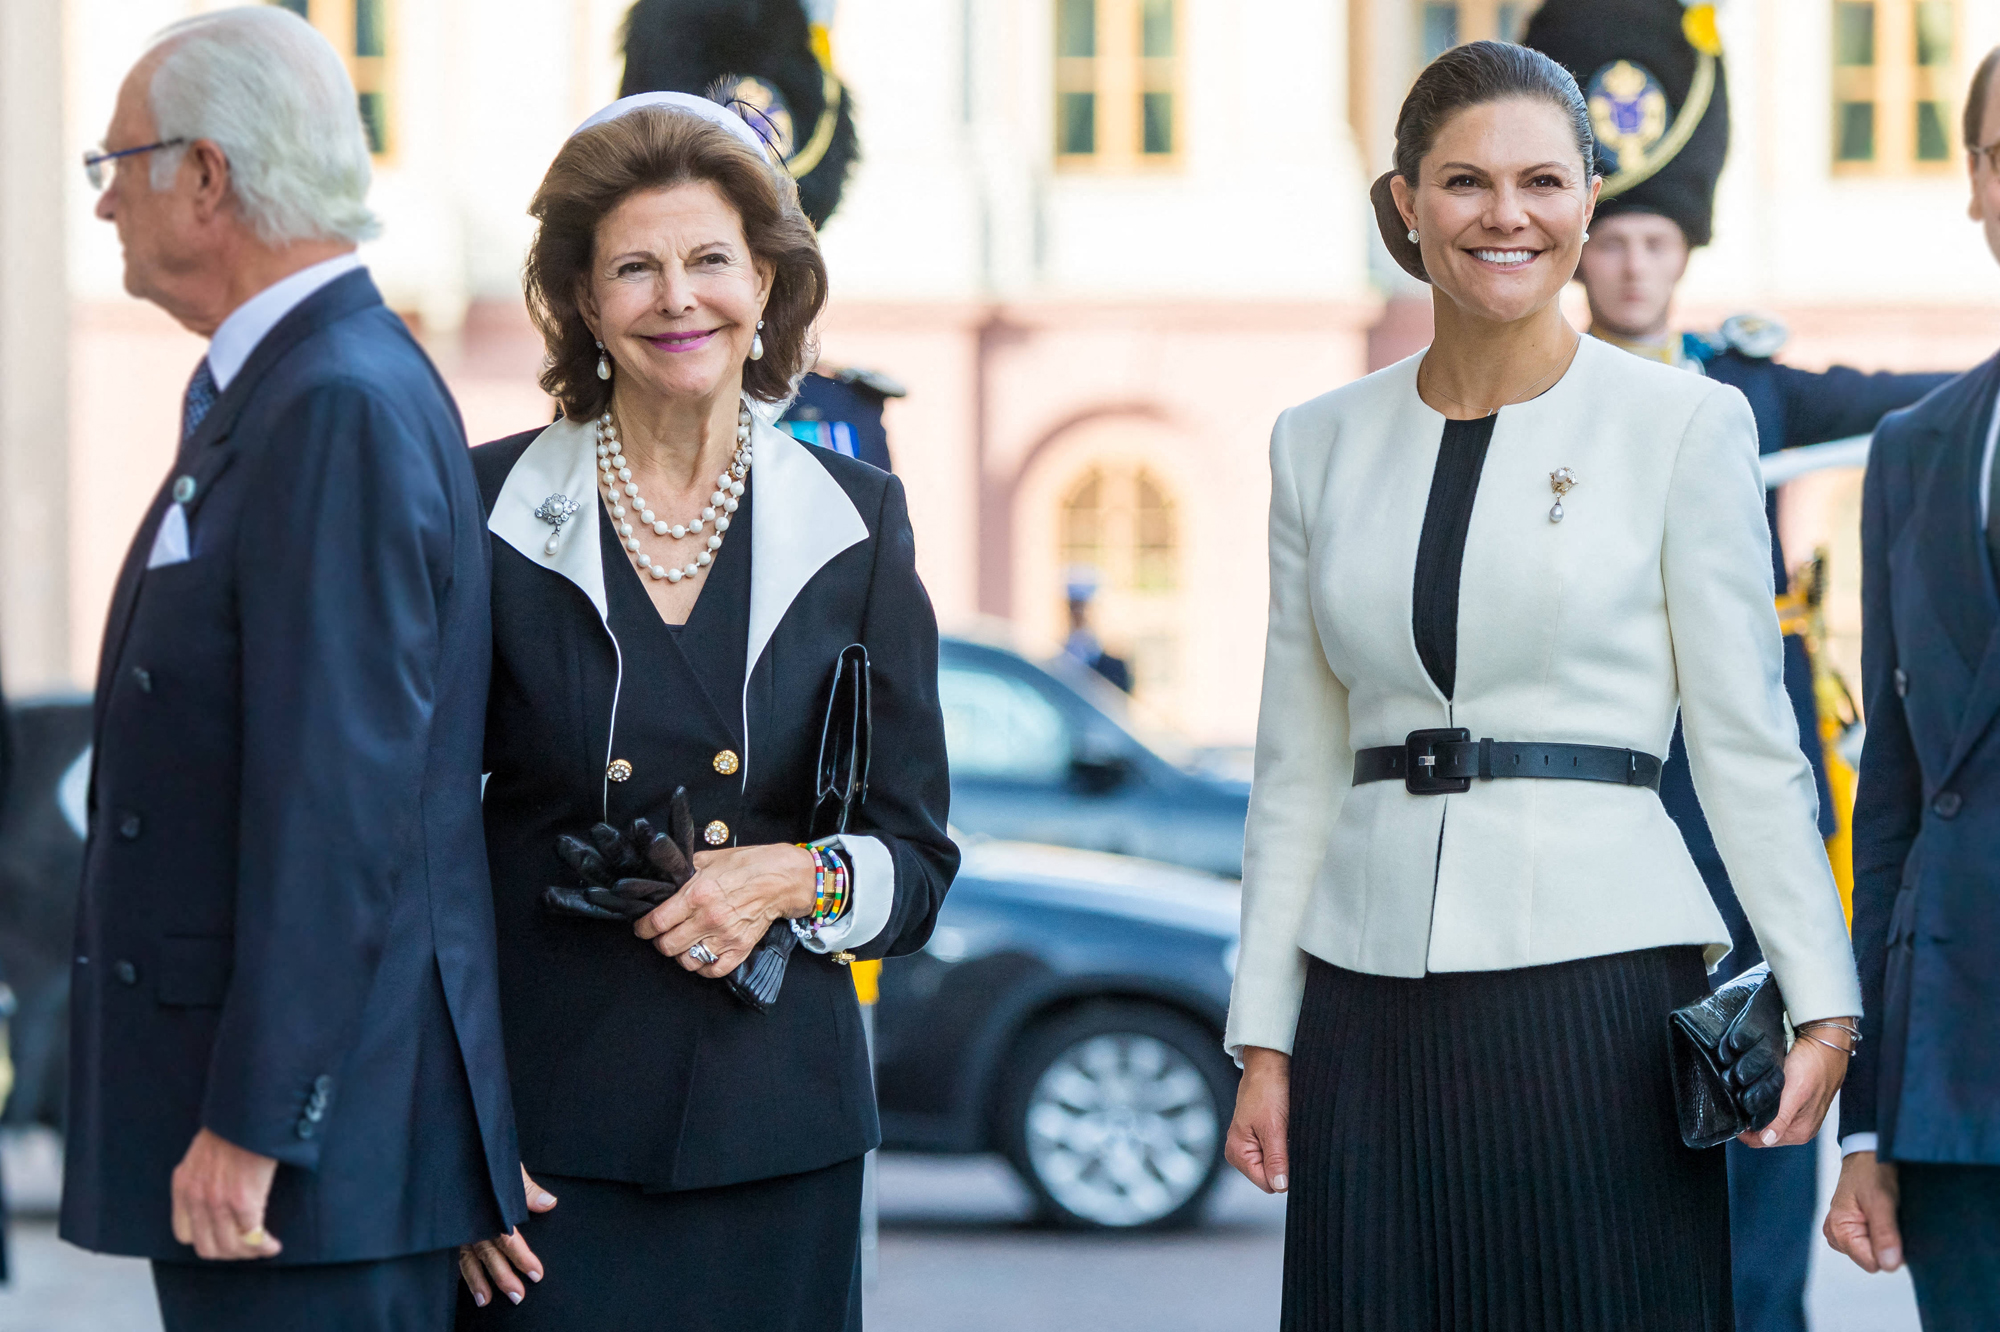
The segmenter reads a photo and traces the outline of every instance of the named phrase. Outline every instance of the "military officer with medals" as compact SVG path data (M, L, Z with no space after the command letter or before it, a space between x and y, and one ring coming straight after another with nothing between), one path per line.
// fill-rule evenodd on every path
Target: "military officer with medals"
M798 186L801 206L815 227L823 227L837 207L859 148L851 100L833 68L829 36L834 0L637 0L625 23L626 66L620 96L652 91L690 92L738 106L783 162ZM883 417L886 401L907 395L901 383L879 371L820 363L800 380L794 401L778 424L796 439L890 470L891 463Z
M1578 273L1588 295L1594 336L1628 350L1738 387L1752 405L1764 454L1870 433L1883 416L1918 399L1951 377L1943 374L1867 374L1844 367L1810 373L1774 361L1788 333L1777 320L1739 314L1712 334L1671 332L1671 302L1692 250L1711 241L1714 190L1729 143L1727 88L1713 6L1668 0L1549 0L1531 21L1522 40L1565 64L1583 87L1593 123L1604 184ZM1805 1332L1804 1295L1817 1201L1816 1157L1812 1144L1759 1151L1728 1144L1734 1298L1741 1332ZM1735 948L1715 975L1718 984L1762 960L1696 798L1682 738L1677 729L1660 792L1730 929ZM1829 791L1811 661L1804 636L1792 634L1785 641L1785 674L1805 753L1815 772L1823 836L1836 833L1838 811ZM1774 493L1769 499L1774 585L1787 587L1789 565L1778 541Z

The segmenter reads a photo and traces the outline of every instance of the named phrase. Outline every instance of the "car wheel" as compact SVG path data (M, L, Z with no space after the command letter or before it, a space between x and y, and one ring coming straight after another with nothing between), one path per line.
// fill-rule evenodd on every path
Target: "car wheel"
M1011 1163L1035 1196L1045 1219L1086 1228L1171 1227L1193 1223L1218 1177L1237 1075L1214 1033L1180 1014L1148 1004L1105 1002L1082 1007L1030 1032L1019 1047L1001 1107L1001 1138Z

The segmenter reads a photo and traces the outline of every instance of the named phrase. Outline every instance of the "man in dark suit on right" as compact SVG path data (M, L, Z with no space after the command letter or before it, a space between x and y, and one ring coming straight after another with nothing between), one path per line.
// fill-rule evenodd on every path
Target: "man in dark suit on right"
M1824 1228L1828 1242L1870 1272L1910 1265L1925 1332L1989 1332L2000 1325L2000 920L2000 511L1994 456L2000 418L2000 356L1884 421L1875 434L1863 502L1864 679L1868 733L1861 764L1855 823L1854 939L1865 1004L1862 1040L1841 1099L1842 1171ZM1964 127L1972 184L1970 214L2000 257L2000 49L1978 67L1967 101Z

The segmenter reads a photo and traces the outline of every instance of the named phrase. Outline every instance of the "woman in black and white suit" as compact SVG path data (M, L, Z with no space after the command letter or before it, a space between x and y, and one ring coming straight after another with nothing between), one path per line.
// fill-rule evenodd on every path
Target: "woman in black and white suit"
M1725 1157L1682 1146L1670 1087L1668 1012L1702 996L1730 937L1657 794L1659 765L1680 710L1696 782L1723 856L1802 1038L1783 1061L1778 1115L1752 1145L1810 1141L1844 1073L1859 997L1840 904L1817 830L1814 787L1784 690L1753 416L1736 390L1581 339L1559 311L1598 193L1589 113L1572 77L1537 51L1482 41L1446 53L1420 76L1399 116L1395 171L1376 184L1376 208L1393 255L1435 288L1436 339L1426 352L1284 413L1272 435L1271 608L1255 778L1247 832L1241 949L1226 1039L1245 1067L1227 1153L1259 1186L1288 1193L1285 1328L1720 1330L1731 1326ZM1765 1084L1777 1064L1739 1071Z
M934 616L917 574L903 488L891 474L797 442L766 423L804 367L826 275L792 183L733 112L681 93L626 98L588 120L560 151L537 195L527 289L551 357L541 383L564 407L557 423L474 450L492 535L494 646L485 803L501 962L502 1012L532 1218L516 1234L465 1251L462 1327L763 1329L859 1327L858 1233L863 1154L880 1140L866 1047L848 961L913 951L926 941L959 859L946 831L948 793ZM693 878L633 926L550 914L543 889L578 881L556 850L558 836L643 817L665 826L673 790L685 786L700 844ZM872 770L846 833L802 849L814 811L820 736L837 657L858 642L872 662ZM764 1014L733 999L722 981L779 920L800 932L776 1005ZM818 893L820 867L849 885L845 904Z

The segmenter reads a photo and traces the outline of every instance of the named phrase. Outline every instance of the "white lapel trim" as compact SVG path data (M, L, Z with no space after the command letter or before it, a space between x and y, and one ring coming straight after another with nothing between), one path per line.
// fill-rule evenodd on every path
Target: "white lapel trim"
M752 576L745 683L793 601L819 569L848 548L869 538L867 525L846 492L802 444L786 432L760 422L754 425L755 513L752 529Z
M741 709L743 741L742 786L747 793L752 751L748 707L749 682L758 662L792 603L817 572L841 552L869 537L867 525L845 491L803 445L788 433L759 419L754 423L754 507L750 609Z
M533 440L508 474L488 522L489 530L536 564L553 571L579 588L591 601L614 648L616 671L607 736L604 776L600 783L601 804L608 819L609 766L616 751L617 703L622 692L623 650L609 624L599 536L599 505L594 426L562 418L550 425ZM554 495L564 495L578 506L563 526L555 555L546 552L551 526L534 514L543 502Z
M489 519L488 529L533 562L560 574L584 592L609 627L600 545L595 437L591 424L563 418L548 426L525 450L507 476ZM562 530L556 554L546 552L551 526L534 515L543 502L556 494L576 502L577 508Z

